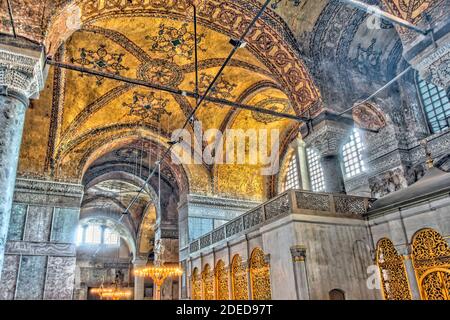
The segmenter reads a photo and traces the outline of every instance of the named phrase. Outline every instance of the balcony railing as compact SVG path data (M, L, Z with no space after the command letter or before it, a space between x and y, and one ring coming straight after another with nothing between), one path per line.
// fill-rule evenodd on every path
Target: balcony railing
M357 219L363 219L363 215L367 212L372 201L370 198L358 197L345 195L311 192L295 190L289 190L232 220L195 240L190 243L189 248L190 253L195 252L208 247L239 234L262 225L267 222L271 221L290 214L303 214L323 216L342 217Z

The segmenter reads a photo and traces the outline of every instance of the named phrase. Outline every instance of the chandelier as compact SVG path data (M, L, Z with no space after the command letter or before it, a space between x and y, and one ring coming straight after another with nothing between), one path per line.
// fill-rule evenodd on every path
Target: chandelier
M160 300L160 291L162 286L164 282L167 278L173 278L181 276L184 272L177 266L166 266L162 264L157 264L141 269L135 271L135 275L142 277L149 277L153 280L155 287L155 300Z
M104 287L105 277L102 278L102 282L99 288L95 288L91 290L91 293L99 296L101 300L127 300L132 296L132 292L130 288L122 288L123 279L120 278L122 274L119 270L116 274L116 278L110 287Z
M126 288L122 288L116 285L114 287L106 288L102 285L100 288L96 288L91 291L92 293L97 295L99 296L101 300L122 300L129 299L132 295L132 293L130 289Z

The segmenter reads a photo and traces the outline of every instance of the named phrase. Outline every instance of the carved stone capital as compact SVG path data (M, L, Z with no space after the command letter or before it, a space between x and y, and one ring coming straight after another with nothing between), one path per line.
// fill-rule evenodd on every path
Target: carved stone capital
M8 44L4 44L0 43L0 87L4 93L8 94L11 93L22 96L26 99L33 98L38 98L40 92L44 87L45 77L44 72L45 56L43 50L30 49L21 47L21 48Z
M301 262L305 261L306 257L306 247L298 245L290 248L292 258L294 262Z
M342 124L334 121L325 121L322 123L318 124L310 134L304 138L304 140L307 146L315 148L320 154L322 156L328 156L335 155L339 154L340 148L347 138L350 132L351 127L346 124Z

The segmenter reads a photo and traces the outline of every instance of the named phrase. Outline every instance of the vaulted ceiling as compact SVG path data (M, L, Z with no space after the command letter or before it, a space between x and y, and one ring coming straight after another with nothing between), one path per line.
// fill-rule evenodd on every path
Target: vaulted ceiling
M247 39L247 47L239 50L223 74L211 95L251 105L292 114L315 114L323 107L337 111L345 109L377 89L402 67L402 43L395 28L384 21L375 29L368 15L337 2L325 0L283 1L274 0ZM173 130L180 128L195 104L192 99L72 71L50 68L46 86L39 100L33 101L27 116L19 169L20 175L42 177L80 182L102 158L138 141L146 144L145 151L156 156L165 150ZM154 1L150 0L102 0L44 1L37 3L27 0L13 1L13 10L18 34L45 45L47 52L53 59L96 70L190 91L194 90L193 15L191 0ZM231 50L230 38L238 38L261 6L263 0L203 0L197 1L198 21L200 92L204 91ZM237 165L185 165L177 169L166 163L176 180L177 188L191 192L257 199L262 200L273 192L275 180L262 178L258 173L261 166ZM297 132L299 123L205 102L196 115L196 120L202 121L203 129L252 128L280 129L282 153ZM0 12L1 22L6 32L11 32L7 11L3 7ZM397 8L397 2L385 0L390 10ZM416 16L426 5L424 1L419 8L410 14ZM381 4L376 0L369 0L368 4Z

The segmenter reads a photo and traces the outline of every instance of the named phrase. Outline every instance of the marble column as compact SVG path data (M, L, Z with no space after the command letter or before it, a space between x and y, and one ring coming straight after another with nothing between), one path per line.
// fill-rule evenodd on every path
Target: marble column
M309 288L307 271L305 262L306 256L306 248L302 246L294 246L290 248L293 264L294 271L294 275L296 286L297 300L310 300L310 292Z
M313 127L304 138L307 148L314 148L319 155L321 167L323 171L324 182L325 188L324 192L337 193L345 193L344 179L341 164L341 152L342 146L348 138L352 127L350 124L343 120L339 120L332 114L325 112L321 116L317 117L316 122Z
M308 191L312 190L311 185L309 173L307 163L307 158L306 145L304 141L298 139L297 144L298 155L301 181L301 185L303 190L308 190Z
M0 275L3 265L5 245L9 226L11 211L19 154L26 111L30 98L37 98L40 91L43 87L44 79L43 73L44 57L42 50L34 45L23 42L26 40L14 40L7 38L9 40L1 39L0 46L0 191ZM20 44L14 42L20 42Z
M144 291L145 289L144 284L145 278L143 277L137 276L135 273L134 282L134 300L144 300ZM147 263L145 259L137 259L133 261L134 272L138 269L143 268L145 267Z

